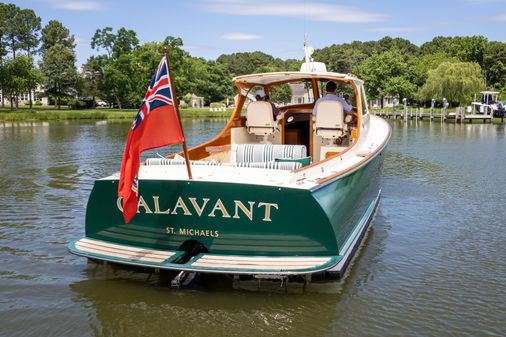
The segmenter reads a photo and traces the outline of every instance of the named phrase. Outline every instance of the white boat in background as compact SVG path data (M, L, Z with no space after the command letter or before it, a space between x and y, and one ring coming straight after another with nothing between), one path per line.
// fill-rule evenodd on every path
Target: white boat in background
M505 113L505 109L504 102L498 100L498 95L499 97L500 92L496 91L483 91L479 93L481 93L482 97L480 102L475 101L471 103L474 107L473 110L481 114L487 115L491 115L495 117L502 117Z

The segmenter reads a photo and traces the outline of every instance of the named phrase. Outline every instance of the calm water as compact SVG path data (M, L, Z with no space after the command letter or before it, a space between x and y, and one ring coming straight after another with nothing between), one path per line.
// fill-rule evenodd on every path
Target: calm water
M118 170L129 123L26 123L0 124L0 184L3 190L0 199L0 336L414 336L505 336L506 332L506 141L504 126L438 124L439 122L392 122L393 136L384 158L382 179L383 199L369 236L349 274L343 281L312 285L304 291L299 284L290 284L287 292L276 283L263 284L259 290L255 282L234 285L227 279L211 279L189 289L173 290L166 275L154 275L107 266L96 266L67 252L66 243L82 235L86 202L94 180ZM190 145L206 140L219 131L225 122L185 120L185 128Z

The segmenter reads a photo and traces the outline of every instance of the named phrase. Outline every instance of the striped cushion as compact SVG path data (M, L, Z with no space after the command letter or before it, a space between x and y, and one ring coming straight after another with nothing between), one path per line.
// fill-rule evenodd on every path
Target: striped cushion
M145 164L148 165L184 165L186 164L185 160L172 159L166 158L147 158ZM215 161L196 161L190 160L190 164L192 165L213 166L219 165L219 163Z
M302 145L290 145L268 144L238 144L236 152L236 163L253 162L268 162L272 161L276 158L295 159L299 159L307 156L306 146Z
M190 161L192 165L220 166L234 167L255 168L273 169L288 170L294 170L303 166L300 162L277 162L273 161L265 162L252 162L230 163L219 163L215 161ZM146 160L146 165L152 166L153 165L185 165L185 161L173 159L163 158L150 158Z
M221 165L226 166L238 167L249 168L258 168L269 169L290 170L294 170L303 166L300 162L278 162L270 161L268 162L250 162L228 163L224 163Z

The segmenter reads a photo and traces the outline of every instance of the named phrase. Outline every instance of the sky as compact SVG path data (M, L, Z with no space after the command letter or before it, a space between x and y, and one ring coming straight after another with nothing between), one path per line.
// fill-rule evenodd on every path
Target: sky
M91 49L90 42L95 30L110 26L115 30L122 27L136 31L140 42L161 41L168 35L182 38L185 48L192 56L215 60L221 54L258 50L282 59L303 58L303 47L304 33L307 32L309 45L316 49L347 42L377 40L385 36L405 38L418 45L431 40L436 36L454 36L483 35L491 41L506 41L506 0L362 0L358 1L296 0L148 0L141 1L117 0L0 0L5 3L13 3L22 8L32 9L41 17L43 26L50 20L58 20L69 29L76 39L77 65L84 63L89 56L105 53Z

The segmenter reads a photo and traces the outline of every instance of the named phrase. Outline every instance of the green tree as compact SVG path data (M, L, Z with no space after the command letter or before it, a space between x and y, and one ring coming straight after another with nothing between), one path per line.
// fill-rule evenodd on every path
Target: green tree
M92 36L91 47L94 49L105 49L107 53L109 58L117 58L123 54L130 52L138 46L139 42L135 31L131 30L128 30L123 27L118 30L116 34L113 33L111 27L106 27L102 29L97 29L93 37Z
M483 60L487 43L487 39L483 36L467 36L465 37L436 37L431 41L423 44L420 48L423 54L445 53L450 56L458 58L461 62L477 62L480 66L483 65Z
M292 93L290 86L287 84L283 84L270 88L269 95L271 102L282 103L288 103L291 101Z
M122 27L117 32L112 49L113 53L113 57L117 57L125 53L128 53L134 50L139 45L139 41L136 35L136 32L132 30L128 30Z
M370 57L354 68L354 73L365 82L368 89L368 93L371 98L380 98L383 103L383 97L387 95L404 94L408 98L412 98L415 93L411 90L413 86L407 84L412 82L413 74L413 70L411 66L412 62L411 58L407 55L403 55L397 50L385 52L381 54L376 54Z
M301 60L293 59L289 59L284 61L284 70L289 71L299 71L300 67L301 67L302 61Z
M6 44L4 40L6 39L7 20L8 16L7 11L7 5L2 3L0 3L0 62L7 53L7 51ZM1 83L1 78L0 81ZM0 89L1 91L1 86Z
M18 102L16 98L21 94L31 92L40 80L40 73L33 65L33 60L31 56L20 55L15 59L9 59L4 61L1 70L1 75L5 82L2 85L2 94L10 98L11 111L13 107L14 100L18 108ZM31 97L30 102L31 104Z
M36 50L39 44L39 38L41 27L41 18L36 16L33 10L29 9L24 9L19 12L17 19L17 29L18 43L17 47L22 50L26 51L28 55L32 54L34 50Z
M461 104L465 104L471 101L473 95L483 89L483 79L480 66L476 63L462 62L453 63L449 62L444 62L435 69L430 71L427 81L420 91L420 99L427 101L433 98L440 100L446 98L450 103Z
M502 42L495 42L488 42L484 57L483 68L485 75L487 85L499 89L506 85L506 43Z
M58 44L48 49L43 55L41 65L41 69L45 79L45 86L46 92L54 98L56 107L60 110L61 102L61 98L69 95L73 93L77 78L77 73L75 65L75 55L72 50L60 44Z
M5 89L9 79L8 78L8 74L7 63L4 59L0 59L0 91L1 93L0 98L2 109L5 105L4 99L6 91Z
M99 58L93 56L88 59L86 63L82 65L82 74L81 72L82 80L82 95L92 97L92 105L94 109L96 105L96 98L99 94L99 90L98 86L102 73L101 64Z
M10 48L14 59L16 56L16 50L18 47L19 42L18 37L16 24L16 20L21 10L19 7L13 4L1 4L1 14L0 20L2 20L2 26L3 44L5 49Z
M115 39L115 35L112 32L112 27L106 27L102 29L97 29L92 39L91 43L91 47L98 50L101 48L106 50L108 57L112 57L112 53Z
M417 86L413 83L403 76L397 76L395 77L391 77L385 80L384 95L388 95L394 97L407 98L411 98L415 97L417 90Z
M234 95L234 88L231 80L232 76L228 71L226 66L216 61L206 61L202 60L204 63L205 79L202 79L195 90L196 94L205 98L206 103L219 102L225 100L226 98Z
M419 57L414 58L412 63L413 69L413 82L419 87L423 86L427 79L429 71L437 68L441 63L446 62L458 62L459 60L455 57L449 57L446 53L442 52L437 52L433 54L426 54Z
M324 62L327 66L327 70L342 73L349 73L368 58L374 55L383 53L389 51L396 51L403 55L415 56L419 54L419 48L407 40L400 38L385 37L380 40L363 42L357 41L347 44L332 45L315 51L314 56L315 61Z
M163 48L162 43L150 42L140 46L140 47L133 51L132 55L133 59L133 66L135 70L134 79L132 85L133 95L137 97L137 101L136 105L140 104L148 86L159 63L163 55ZM171 62L171 68L173 65Z
M253 52L249 52L235 53L228 55L222 55L217 58L217 62L224 64L228 69L229 72L235 76L254 73L261 72L259 69L266 66L273 64L275 59L270 55L264 53L262 52L257 51Z
M379 54L383 53L387 51L396 50L402 54L413 55L417 55L420 51L419 47L414 44L408 40L400 38L392 38L387 36L379 40L373 44L373 52Z
M344 73L351 73L353 69L369 57L359 46L362 44L358 42L354 42L350 44L333 45L329 47L323 48L315 51L314 56L314 61L325 63L329 71Z
M143 81L144 75L145 61L137 62L134 55L135 50L138 49L138 40L134 31L121 27L115 35L111 27L106 27L102 29L97 29L92 39L91 47L98 50L103 49L107 52L107 55L103 55L98 58L94 68L97 73L97 87L99 94L110 102L114 102L119 108L137 106L141 101L148 84L144 84L144 91L142 95L138 89ZM151 73L156 67L155 65L151 70Z
M130 107L138 105L141 101L144 93L140 96L134 95L133 86L137 76L134 70L133 58L131 54L122 54L119 58L107 63L103 70L102 80L100 81L98 86L101 92L105 93L109 102L115 102L120 110L125 107ZM144 90L146 90L147 84Z
M50 20L46 26L42 30L42 42L41 51L43 52L49 49L57 44L59 44L71 50L75 48L75 42L74 35L71 35L69 29L64 27L62 23L56 20Z
M40 23L41 19L35 15L34 11L29 9L21 9L17 6L13 4L1 4L0 11L1 16L2 16L0 29L2 30L3 48L8 47L12 53L12 58L15 59L17 55L16 52L19 50L24 50L30 55L39 43Z

